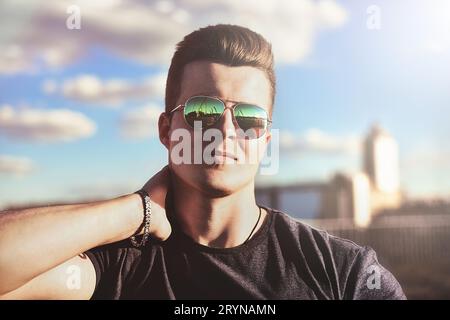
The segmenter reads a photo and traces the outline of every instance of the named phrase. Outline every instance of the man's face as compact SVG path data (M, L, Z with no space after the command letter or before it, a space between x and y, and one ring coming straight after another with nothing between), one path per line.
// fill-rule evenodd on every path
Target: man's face
M174 173L187 184L207 194L214 196L222 196L236 192L254 180L260 162L271 137L269 132L256 139L245 139L237 136L235 132L238 128L233 121L231 109L225 109L224 113L214 128L221 133L222 139L217 143L214 139L216 153L225 152L238 158L238 160L216 156L212 165L204 163L203 158L201 164L194 164L194 152L198 152L199 147L201 156L207 145L211 145L211 141L204 141L201 130L194 136L194 130L185 122L182 109L173 113L168 133L169 139L164 142L169 151L169 163ZM269 115L271 104L271 92L270 83L264 72L256 68L248 66L230 67L222 64L205 61L196 61L185 66L181 85L180 96L176 105L184 104L189 97L200 95L215 96L223 100L226 106L232 106L237 102L243 102L253 104L265 109ZM173 152L176 145L181 142L170 138L179 128L190 132L191 158L191 163L176 164L173 160L173 156L179 156L180 152Z

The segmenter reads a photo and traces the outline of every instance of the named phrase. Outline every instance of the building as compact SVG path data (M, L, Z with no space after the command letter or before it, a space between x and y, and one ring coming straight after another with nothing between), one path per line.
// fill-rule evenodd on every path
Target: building
M399 186L399 171L398 148L397 142L389 133L378 125L374 125L370 130L363 142L363 165L362 171L350 174L337 173L329 183L323 195L320 216L322 218L344 218L353 220L354 226L367 227L370 223L373 216L386 209L394 209L400 207L402 202L402 198Z
M330 181L324 183L318 182L301 183L287 186L273 186L256 189L257 202L292 213L294 217L308 219L314 218L329 219L338 219L345 220L357 227L367 227L371 222L373 217L384 210L394 210L402 205L402 197L399 185L399 171L398 144L392 136L378 125L374 125L369 131L363 142L362 167L360 171L352 172L336 172ZM310 213L316 210L316 215Z

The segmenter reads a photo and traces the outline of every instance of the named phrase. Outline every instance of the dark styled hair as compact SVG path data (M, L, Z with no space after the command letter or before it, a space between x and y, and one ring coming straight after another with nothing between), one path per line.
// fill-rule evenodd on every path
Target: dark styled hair
M271 86L271 100L270 113L272 113L276 89L276 81L274 69L274 59L271 44L267 41L259 34L247 28L237 25L221 24L201 28L185 36L183 40L177 44L175 52L173 56L169 70L166 84L165 105L166 113L173 109L180 95L181 89L181 82L184 68L189 62L204 60L219 63L230 66L251 66L260 69L266 74Z

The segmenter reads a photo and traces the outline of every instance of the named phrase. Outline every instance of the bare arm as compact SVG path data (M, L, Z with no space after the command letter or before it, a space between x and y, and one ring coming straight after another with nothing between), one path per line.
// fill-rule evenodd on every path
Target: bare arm
M0 300L5 299L11 300L22 299L72 299L83 300L91 298L94 292L96 280L95 269L88 257L77 256L37 276L20 287L0 296Z
M84 204L67 205L37 208L4 212L0 214L0 294L4 297L18 295L26 298L34 289L34 296L45 296L46 289L53 287L55 292L59 292L60 280L63 272L66 276L65 263L79 265L84 276L84 288L95 288L95 273L92 273L93 267L89 259L82 260L78 255L83 252L97 246L122 240L132 236L139 228L143 219L143 211L142 202L139 195L131 194L114 199ZM150 231L155 238L166 239L170 233L170 226L165 216L164 201L168 183L168 168L166 167L148 181L144 188L152 195L152 222ZM82 297L89 298L92 293L88 290ZM48 298L55 298L49 294Z

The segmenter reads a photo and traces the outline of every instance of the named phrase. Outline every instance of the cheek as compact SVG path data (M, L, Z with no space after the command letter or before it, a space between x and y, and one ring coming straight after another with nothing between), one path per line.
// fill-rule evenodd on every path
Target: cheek
M172 117L170 127L170 131L171 133L179 129L186 129L186 130L190 128L186 123L184 119L183 113L180 111L176 112L175 112Z
M264 155L266 148L266 144L264 136L258 139L246 140L242 139L240 141L239 139L240 147L245 155L246 160L246 164L253 165L259 165L260 162L264 156Z
M171 122L169 133L169 153L170 157L175 156L183 156L185 148L186 148L186 144L190 144L191 138L191 131L189 126L185 122L183 116L181 112L178 112L173 115Z

